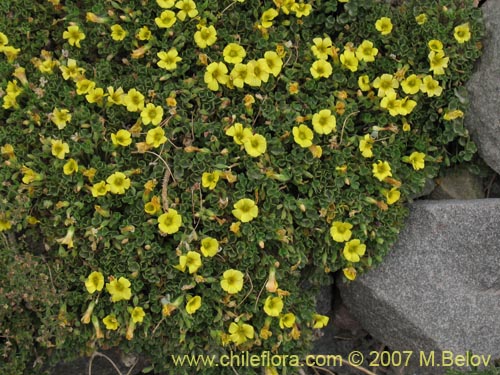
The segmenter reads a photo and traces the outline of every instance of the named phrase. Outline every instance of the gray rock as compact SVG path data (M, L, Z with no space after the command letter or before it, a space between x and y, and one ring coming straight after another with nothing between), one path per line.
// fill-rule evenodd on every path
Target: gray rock
M482 7L487 33L484 42L484 50L477 67L476 71L467 85L470 96L470 109L465 119L465 123L478 147L479 152L487 164L498 173L500 173L500 66L500 0L488 0Z
M437 186L429 196L430 199L480 199L485 197L482 179L478 176L473 174L465 166L459 166L454 168L447 170L442 177L436 179Z
M325 315L331 311L332 307L332 301L333 297L332 292L333 292L333 288L332 284L321 287L318 294L316 298L316 312L320 314ZM333 284L333 279L332 282Z
M434 351L436 365L442 361L441 351L450 351L455 355L464 355L468 350L477 355L491 355L491 364L500 354L500 199L484 199L478 200L419 201L411 205L410 215L397 243L381 265L350 284L340 285L342 299L353 314L370 334L393 350L412 350L411 365L419 366L420 352L427 357ZM444 367L414 367L412 374L438 374L444 372Z

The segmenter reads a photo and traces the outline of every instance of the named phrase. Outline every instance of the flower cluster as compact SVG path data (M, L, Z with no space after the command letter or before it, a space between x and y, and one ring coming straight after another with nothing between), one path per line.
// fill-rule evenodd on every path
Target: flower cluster
M475 149L462 123L467 108L461 88L472 70L482 31L477 12L462 1L412 0L405 13L380 1L343 0L322 2L290 0L271 0L263 2L177 0L94 2L33 1L21 9L15 0L5 0L12 13L0 20L0 175L0 230L7 249L40 257L47 266L47 285L57 290L58 299L26 316L9 307L0 313L5 323L35 333L5 350L8 364L26 357L15 351L36 344L38 359L42 348L68 356L111 346L149 354L156 372L172 372L167 354L199 348L212 352L239 350L307 353L316 330L326 327L329 317L316 312L315 294L319 286L330 281L330 272L339 272L345 280L354 280L380 262L396 239L407 211L404 203L445 165L471 159ZM14 261L18 258L0 254L1 260ZM24 306L30 304L7 302L4 306Z

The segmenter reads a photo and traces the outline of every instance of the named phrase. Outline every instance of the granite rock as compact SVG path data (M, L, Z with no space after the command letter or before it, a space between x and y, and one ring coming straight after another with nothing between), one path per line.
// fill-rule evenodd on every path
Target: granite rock
M468 351L478 355L491 356L491 362L500 356L500 199L420 201L411 204L409 217L397 243L381 265L348 284L339 283L343 301L361 324L370 334L393 350L411 350L414 354L410 364L418 366L419 352L428 354L435 350L435 364L440 363L442 351L450 351L456 355L464 355ZM410 374L438 374L444 372L444 367L414 367Z
M500 1L490 0L484 3L482 7L486 29L483 54L478 62L475 73L467 84L470 98L470 108L465 119L465 123L478 147L479 153L488 165L498 173L500 173L500 66Z
M436 179L437 186L432 192L429 197L431 199L480 199L485 197L482 178L473 174L464 166L458 166L444 172L443 176Z

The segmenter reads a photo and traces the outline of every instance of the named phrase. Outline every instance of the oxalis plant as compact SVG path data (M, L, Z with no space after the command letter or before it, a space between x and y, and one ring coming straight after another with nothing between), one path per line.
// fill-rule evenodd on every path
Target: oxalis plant
M481 14L468 0L408 1L397 7L375 0L302 1L84 0L5 0L0 3L0 138L1 154L0 183L1 279L0 308L1 373L6 374L38 373L49 363L115 347L145 356L156 373L183 373L295 374L298 368L277 366L264 368L174 367L170 354L204 354L217 356L233 352L306 355L316 331L328 324L328 317L315 312L315 292L337 270L347 282L370 270L386 256L406 217L408 197L416 193L444 166L472 159L476 149L462 123L467 104L464 85L481 50Z

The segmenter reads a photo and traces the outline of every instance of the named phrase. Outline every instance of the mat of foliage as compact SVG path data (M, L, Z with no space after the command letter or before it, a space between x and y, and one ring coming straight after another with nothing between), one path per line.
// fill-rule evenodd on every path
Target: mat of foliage
M5 0L0 3L0 144L1 148L0 189L0 336L3 374L34 373L49 359L65 359L112 347L149 356L155 372L172 367L171 354L202 353L220 355L232 350L304 355L316 330L327 324L328 318L315 312L315 290L336 270L350 281L383 260L403 225L408 197L417 192L444 166L471 159L476 149L462 123L467 101L464 85L481 50L481 13L467 0L409 1L397 9L377 0L277 1L112 0ZM196 373L221 373L221 368L199 368ZM177 368L175 373L193 373L193 368ZM261 370L238 368L239 373L255 373ZM276 368L266 368L268 374L278 373ZM291 366L278 371L295 372Z

